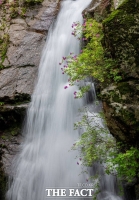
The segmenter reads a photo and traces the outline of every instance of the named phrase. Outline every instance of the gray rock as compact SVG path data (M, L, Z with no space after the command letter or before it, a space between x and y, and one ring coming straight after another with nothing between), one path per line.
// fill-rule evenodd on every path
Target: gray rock
M38 66L40 61L40 56L45 42L44 37L45 39L45 36L39 33L32 32L28 32L24 37L21 42L19 47L16 47L12 45L8 48L7 57L10 64L10 66L16 66L20 67L25 66Z
M32 30L44 32L42 31L48 31L49 28L54 19L55 18L58 11L58 2L54 1L48 2L50 1L46 0L43 2L43 6L33 20L31 20L28 24Z
M49 7L42 13L41 17L38 13L38 16L35 16L39 19L30 27L33 29L41 31L48 31L49 28L55 17L57 13L57 11L55 7Z
M30 96L32 93L34 86L34 81L36 76L37 70L37 68L35 67L30 67L20 68L10 67L12 68L5 69L0 72L0 99L4 99L6 98L9 100L14 100L14 99L17 95L21 95L25 94Z
M17 24L23 26L25 29L27 26L27 25L24 19L16 18L17 19L13 19L11 22L11 24Z
M24 24L23 26L18 24L12 24L10 27L9 31L8 31L10 39L9 39L12 44L17 45L19 45L21 42L24 36L26 35L27 31L25 29Z

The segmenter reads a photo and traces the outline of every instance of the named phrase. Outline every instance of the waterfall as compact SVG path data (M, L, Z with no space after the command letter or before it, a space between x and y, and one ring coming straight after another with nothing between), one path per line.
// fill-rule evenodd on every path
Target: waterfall
M68 84L67 77L61 73L59 63L63 56L67 56L72 52L78 55L80 48L80 44L78 40L71 35L71 26L73 22L78 21L82 22L82 12L89 4L92 0L66 0L61 3L61 9L56 21L50 29L39 67L38 78L27 113L27 118L23 133L25 140L21 146L21 151L16 160L13 167L14 169L14 177L7 193L7 200L44 200L49 198L46 195L46 188L77 187L77 183L85 183L89 175L81 173L82 169L80 164L75 158L78 153L77 151L70 151L73 144L79 137L79 134L77 130L75 131L73 126L78 116L78 109L82 107L84 104L83 100L79 99L74 99L73 91L77 90L77 86L68 87L67 89L63 89ZM112 197L113 198L108 198L114 200L119 198ZM100 199L104 199L100 197Z

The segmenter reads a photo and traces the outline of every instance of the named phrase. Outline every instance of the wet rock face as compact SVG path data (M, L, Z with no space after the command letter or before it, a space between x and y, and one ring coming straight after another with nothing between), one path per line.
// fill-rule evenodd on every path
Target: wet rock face
M116 137L118 141L124 141L125 144L129 146L133 145L133 146L137 147L139 142L138 143L139 139L138 133L139 129L139 109L138 100L139 102L138 95L139 93L138 88L138 84L137 84L133 81L126 81L128 82L123 82L115 84L113 84L102 91L103 105L104 110L107 121L108 126L110 130L114 137Z

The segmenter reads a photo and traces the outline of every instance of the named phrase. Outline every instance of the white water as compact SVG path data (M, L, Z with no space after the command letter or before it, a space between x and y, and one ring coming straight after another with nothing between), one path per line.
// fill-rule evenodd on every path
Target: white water
M83 106L82 100L75 100L73 94L76 89L76 86L64 90L64 86L67 85L67 77L61 73L59 63L63 56L67 56L70 52L79 53L79 42L71 34L71 26L74 21L82 21L82 12L92 0L75 0L77 1L67 0L68 1L63 1L61 10L58 16L57 21L51 29L44 49L39 69L38 81L34 91L27 115L27 121L24 130L25 140L22 146L21 152L17 159L14 169L15 173L12 183L7 193L7 200L46 200L46 194L45 189L49 187L54 188L63 187L77 187L77 183L85 183L87 178L88 178L86 174L79 175L82 170L80 165L77 165L77 161L75 158L77 151L69 151L74 143L79 137L78 131L74 131L73 125L76 120L78 109ZM110 199L108 196L107 200L119 200L113 196ZM99 198L100 200L105 198Z

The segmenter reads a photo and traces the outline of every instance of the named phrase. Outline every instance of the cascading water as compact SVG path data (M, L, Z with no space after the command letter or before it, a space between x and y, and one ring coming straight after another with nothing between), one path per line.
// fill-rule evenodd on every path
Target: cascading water
M84 174L79 175L82 170L80 165L77 165L75 158L78 152L76 151L69 151L74 142L80 137L78 131L74 131L73 125L76 120L78 109L83 106L82 100L75 100L73 94L77 86L70 87L64 91L64 86L67 85L67 77L62 75L59 66L59 62L63 56L69 55L70 52L79 53L79 41L71 35L71 26L74 21L82 21L82 12L92 0L75 0L77 1L68 0L61 3L61 10L55 23L49 32L48 38L43 53L39 69L38 81L27 113L27 121L23 133L25 136L25 140L21 147L21 152L14 165L15 174L11 185L7 193L7 200L46 200L46 188L71 187L77 187L77 183L84 183L88 177ZM115 200L115 196L109 199ZM99 200L104 199L100 197Z

